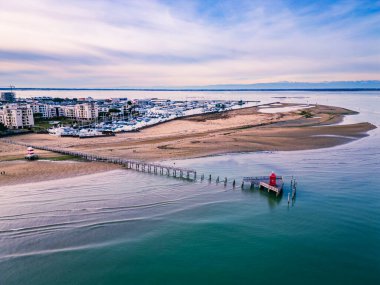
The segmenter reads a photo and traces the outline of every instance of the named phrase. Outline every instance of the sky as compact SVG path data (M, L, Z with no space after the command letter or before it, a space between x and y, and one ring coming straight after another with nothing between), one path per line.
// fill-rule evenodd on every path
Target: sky
M316 1L274 0L262 1L228 0L222 1L200 0L135 0L38 0L18 1L0 0L0 86L14 85L18 87L85 87L92 88L198 86L220 84L244 84L286 81L310 82L364 80L380 80L380 1Z

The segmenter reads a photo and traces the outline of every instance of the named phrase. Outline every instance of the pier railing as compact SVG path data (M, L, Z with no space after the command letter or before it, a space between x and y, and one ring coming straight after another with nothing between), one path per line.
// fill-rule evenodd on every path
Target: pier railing
M117 164L132 170L149 173L185 179L192 181L197 181L197 170L167 165L157 163L153 163L137 160L114 157L103 156L65 149L57 148L46 146L33 145L8 139L1 139L1 141L5 143L29 147L36 149L48 151L80 158L90 161L106 162L107 163ZM254 177L243 177L240 188L244 189L246 184L250 189L257 187L259 188L269 180L269 176L258 176ZM218 175L214 180L211 174L207 177L203 174L198 176L201 182L205 180L209 182L215 181L216 184L223 183L224 187L226 187L229 181L231 183L234 189L237 185L236 179L228 180L226 176L222 181ZM296 195L296 187L297 183L292 176L290 187L292 193L288 193L288 202L289 204L290 195L293 201ZM276 180L280 187L276 188L276 192L270 187L265 187L266 189L273 190L277 195L281 193L283 185L283 176L277 176Z
M104 156L92 154L76 151L45 146L34 145L20 142L13 141L8 139L1 140L6 143L28 147L41 150L49 151L62 154L64 155L68 155L80 158L90 161L95 161L104 162L121 165L129 169L138 171L170 176L189 179L190 180L196 180L197 176L197 172L194 170L180 167L164 165L159 163L151 163L143 161L113 157Z

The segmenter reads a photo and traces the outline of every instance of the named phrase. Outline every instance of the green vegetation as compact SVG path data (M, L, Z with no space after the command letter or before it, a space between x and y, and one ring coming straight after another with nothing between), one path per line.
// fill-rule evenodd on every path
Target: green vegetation
M33 112L33 116L35 121L38 120L43 119L43 114L41 113L36 113L38 112L34 113Z
M35 124L33 128L33 130L37 130L35 131L42 130L46 130L52 126L53 125L49 124L49 121L41 120L37 120L39 119L35 120Z
M5 128L5 125L1 123L0 124L0 132L5 131L7 131L8 130L6 126Z
M48 129L54 126L54 124L49 123L52 122L59 122L59 124L67 125L71 125L75 123L75 120L68 118L62 117L56 118L52 118L46 119L48 118L42 118L39 117L35 118L35 124L32 130L36 132L46 131Z
M75 156L69 155L61 155L50 157L46 157L43 155L39 155L39 159L53 161L66 161L70 160L79 161L86 161L81 158ZM17 156L9 157L6 158L1 161L21 161L25 160L25 158L18 155ZM38 150L37 153L38 155Z
M26 159L23 157L17 156L14 156L10 157L2 158L2 160L0 161L5 162L18 161L22 161Z
M52 161L58 161L75 160L83 160L75 156L69 155L59 155L61 156L51 157L45 158ZM43 157L40 158L44 159Z
M57 102L60 103L66 100L63 98L55 97L57 98L53 98L53 102Z
M313 115L310 111L304 110L302 110L299 114L305 117L306 118L312 118L313 116Z
M8 131L8 129L4 124L0 123L0 138L2 135L6 135Z

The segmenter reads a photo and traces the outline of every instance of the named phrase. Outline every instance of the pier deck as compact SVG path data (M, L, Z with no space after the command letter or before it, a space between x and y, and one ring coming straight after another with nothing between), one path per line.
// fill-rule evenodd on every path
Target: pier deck
M244 177L243 180L244 183L250 183L251 187L256 187L260 189L265 189L269 192L271 191L275 193L276 195L277 196L281 194L283 189L283 177L281 176L276 177L276 186L273 186L269 185L270 176L260 176L258 177Z
M19 145L28 147L32 147L36 149L44 150L77 157L87 160L92 161L106 162L109 163L118 164L130 169L142 172L146 172L156 174L171 176L181 178L185 178L189 180L196 180L197 174L195 170L191 169L165 165L157 163L150 163L142 161L113 157L103 156L80 152L67 150L68 149L51 148L53 147L41 146L33 145L17 142L10 140L1 140L4 142L11 144Z
M96 161L117 164L132 170L171 177L185 179L191 181L197 181L197 170L180 167L142 161L115 157L104 156L63 149L44 146L32 145L7 139L1 139L2 142L17 145L54 152L65 155L69 155L91 161ZM277 196L282 193L284 184L282 176L276 176L276 186L272 186L269 184L270 178L269 176L258 176L256 177L244 177L241 186L243 189L244 185L250 184L250 188L255 187L259 189L265 189L269 192L274 192ZM236 180L225 177L222 182L225 188L230 180L232 187L236 188ZM295 195L295 188L296 184L295 179L292 178L292 189L293 187L292 200ZM201 182L205 180L205 175L203 173L199 176ZM218 185L221 181L218 175L215 181ZM210 184L212 180L211 173L207 179Z

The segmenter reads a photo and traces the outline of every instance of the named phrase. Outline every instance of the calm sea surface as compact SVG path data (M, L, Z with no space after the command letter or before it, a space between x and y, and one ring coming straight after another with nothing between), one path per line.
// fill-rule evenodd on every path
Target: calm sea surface
M267 175L272 170L287 177L287 185L283 198L277 198L258 191L243 190L205 182L188 182L170 178L121 170L81 177L0 188L0 284L202 284L380 284L380 132L377 128L366 138L344 145L327 149L309 151L235 154L179 161L175 161L176 165L194 168L203 173L238 179L250 175ZM358 115L347 117L344 123L368 121L380 128L380 92L148 92L52 91L48 92L18 92L18 96L116 97L145 98L151 97L191 99L235 99L328 104L341 106L362 112ZM288 206L289 178L293 175L299 180L296 200Z

